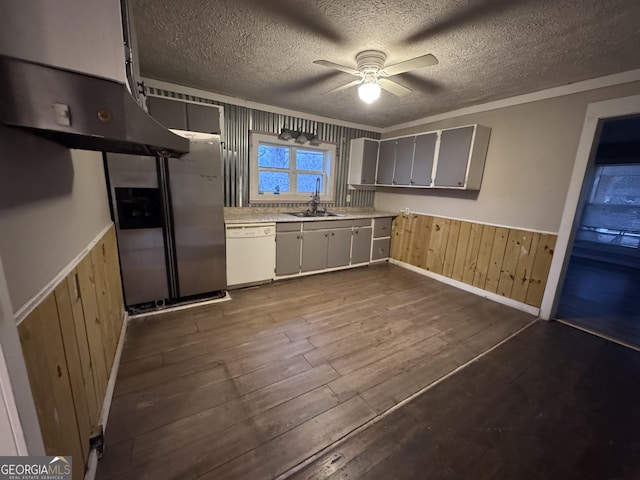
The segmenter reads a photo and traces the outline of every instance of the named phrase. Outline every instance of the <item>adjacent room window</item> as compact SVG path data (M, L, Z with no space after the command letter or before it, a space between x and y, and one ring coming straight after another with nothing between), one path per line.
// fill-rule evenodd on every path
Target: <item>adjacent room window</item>
M580 228L577 235L577 240L581 240L633 248L639 248L640 244L640 164L627 164L623 165L597 165L590 193L582 217Z
M268 202L275 203L287 202L302 203L309 201L319 183L321 202L333 202L335 198L335 164L336 148L334 144L325 143L315 146L280 140L274 135L251 133L250 172L251 182L250 199L252 203Z

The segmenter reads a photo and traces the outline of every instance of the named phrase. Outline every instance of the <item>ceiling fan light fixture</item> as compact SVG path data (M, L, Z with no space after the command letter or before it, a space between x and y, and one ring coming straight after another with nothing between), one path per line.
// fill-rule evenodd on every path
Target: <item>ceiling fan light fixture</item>
M380 97L381 87L377 82L365 81L358 86L358 92L359 98L367 104L371 104L375 101Z

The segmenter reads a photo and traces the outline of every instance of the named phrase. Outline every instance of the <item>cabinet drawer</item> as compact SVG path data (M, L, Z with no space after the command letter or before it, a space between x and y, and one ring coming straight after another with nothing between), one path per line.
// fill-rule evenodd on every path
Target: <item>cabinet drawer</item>
M371 226L371 220L370 218L366 218L364 219L354 219L353 222L353 226L356 227L364 227Z
M293 232L297 231L299 232L301 228L301 222L284 222L282 223L277 223L276 226L276 232Z
M329 229L342 228L350 228L354 225L352 220L324 220L322 221L316 221L304 222L303 226L303 230L308 231Z
M377 218L375 219L373 235L374 238L387 237L391 235L391 230L392 220L391 216L386 218Z
M390 238L383 238L381 239L374 239L373 242L372 254L371 259L374 260L384 259L389 257Z

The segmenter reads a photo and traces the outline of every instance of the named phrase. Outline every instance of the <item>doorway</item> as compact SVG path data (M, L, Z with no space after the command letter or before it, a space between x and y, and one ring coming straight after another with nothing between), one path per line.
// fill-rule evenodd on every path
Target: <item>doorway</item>
M569 259L555 317L573 324L605 335L635 346L640 347L640 296L637 292L637 287L640 283L640 115L603 120L600 125L601 133L585 176L575 230L575 239L568 253Z

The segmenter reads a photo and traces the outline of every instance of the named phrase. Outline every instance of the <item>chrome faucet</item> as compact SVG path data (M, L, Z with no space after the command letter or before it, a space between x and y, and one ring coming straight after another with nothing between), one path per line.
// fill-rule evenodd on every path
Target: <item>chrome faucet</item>
M316 215L318 212L318 208L320 204L320 181L321 183L320 177L317 177L316 182L315 192L314 193L311 197L311 211L312 215Z

